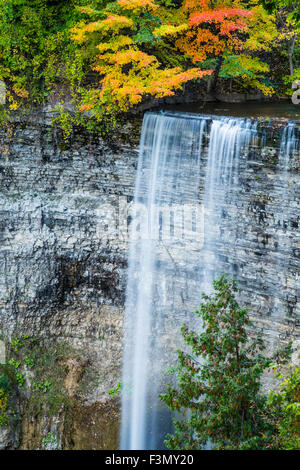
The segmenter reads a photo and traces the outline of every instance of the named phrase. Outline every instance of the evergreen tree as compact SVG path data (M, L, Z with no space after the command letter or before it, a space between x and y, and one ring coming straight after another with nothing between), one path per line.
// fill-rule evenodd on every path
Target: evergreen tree
M171 410L183 413L183 419L174 419L175 433L167 436L166 445L171 449L202 449L209 443L215 449L255 449L270 448L271 437L276 431L276 425L268 418L267 397L261 393L261 378L263 373L275 359L268 358L263 354L265 347L260 335L249 335L249 330L252 326L247 310L240 307L235 297L237 289L236 282L223 275L213 283L215 293L210 296L202 294L203 301L199 311L194 312L202 319L203 330L199 333L191 330L186 325L182 327L181 332L185 342L192 348L192 353L178 351L177 386L168 385L167 392L159 396ZM287 351L278 352L276 359L278 361L289 356L290 346Z

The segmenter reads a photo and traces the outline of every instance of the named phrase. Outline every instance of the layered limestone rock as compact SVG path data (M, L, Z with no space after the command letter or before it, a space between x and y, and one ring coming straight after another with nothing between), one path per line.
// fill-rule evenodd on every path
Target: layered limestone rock
M122 354L122 330L125 295L130 204L133 197L141 119L137 118L115 130L105 139L76 130L67 145L57 130L52 127L46 114L41 114L24 121L16 121L1 131L0 185L0 327L4 337L27 335L44 339L46 344L65 340L82 353L85 359L100 372L96 382L84 392L88 417L94 407L101 409L95 420L95 426L101 422L104 404L111 398L107 392L119 382ZM218 248L223 271L233 262L240 289L240 302L249 307L256 325L264 331L266 340L272 349L279 343L293 338L295 346L299 338L300 310L299 286L300 268L300 241L299 234L300 212L300 154L287 170L279 163L279 149L285 121L266 122L262 120L258 126L259 140L251 148L248 156L243 156L239 179L240 191L234 205L228 205L226 211L235 218L234 237L228 232L223 244ZM45 429L42 417L38 424L33 424L27 419L23 424L24 435L40 433L36 441L21 438L21 446L29 449L33 441L38 448ZM78 434L78 418L73 415L72 422L60 441L72 449L70 429L75 429L76 441L85 449L84 438ZM202 169L198 203L202 202L205 172L205 163ZM181 298L169 285L168 292L169 298ZM70 393L74 395L74 384L70 383Z

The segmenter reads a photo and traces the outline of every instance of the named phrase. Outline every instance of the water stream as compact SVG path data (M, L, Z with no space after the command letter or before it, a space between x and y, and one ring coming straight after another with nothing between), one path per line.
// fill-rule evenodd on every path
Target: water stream
M238 197L239 185L239 172L246 163L249 146L257 141L257 121L244 118L235 118L166 112L162 113L148 113L144 116L132 213L131 236L126 300L122 408L121 449L164 449L163 439L166 433L172 429L171 417L165 406L159 401L158 395L171 378L164 373L176 361L176 349L181 346L179 330L184 322L193 326L197 321L193 312L199 305L201 292L210 290L212 281L219 273L222 265L218 255L220 245L229 243L234 245L235 231L234 216L231 212L234 200ZM293 133L288 127L284 132L281 153L286 155L290 148ZM231 265L227 263L227 272L234 274Z

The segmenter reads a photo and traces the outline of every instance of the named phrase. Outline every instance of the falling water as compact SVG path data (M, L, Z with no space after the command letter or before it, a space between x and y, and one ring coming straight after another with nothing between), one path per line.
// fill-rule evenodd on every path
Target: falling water
M140 147L134 199L132 210L132 223L126 302L123 376L121 449L162 449L165 434L172 429L171 418L165 406L158 400L158 395L170 381L170 377L165 375L166 368L174 363L176 356L175 351L181 346L179 328L185 322L192 326L195 321L193 312L199 305L201 292L207 288L217 273L219 245L227 240L220 230L221 219L229 219L226 227L230 231L233 225L227 209L232 199L236 197L240 160L247 156L249 144L256 136L256 123L246 119L212 117L186 114L148 113L144 118ZM200 187L204 188L204 195L200 194ZM207 139L209 139L208 153L203 149L207 149Z
M249 145L254 143L257 137L257 122L249 119L241 119L224 117L219 120L214 118L211 125L205 183L204 203L205 209L205 243L202 262L205 272L201 289L207 293L211 290L213 280L223 272L233 274L230 263L228 262L224 270L218 255L218 248L230 240L230 244L234 244L236 224L234 214L230 215L229 210L236 199L239 188L239 173L242 157L247 160ZM224 233L224 224L226 228L226 233Z
M294 122L289 122L285 127L282 134L281 142L280 146L279 165L283 168L284 174L284 187L283 202L285 203L287 198L288 190L290 186L289 179L289 173L295 156L298 152L300 148L300 141L296 135L296 126Z
M199 189L200 167L202 143L206 120L194 119L149 113L145 115L141 140L134 201L126 303L125 328L125 344L123 374L123 393L121 447L125 449L156 449L162 446L164 434L170 427L170 418L156 396L162 388L162 371L168 367L177 345L174 339L178 334L180 326L193 310L188 303L189 291L195 289L197 275L192 272L193 267L190 262L201 245L203 223L201 216L201 206L197 217L196 199Z
M293 191L292 172L293 165L295 164L295 158L300 149L300 141L296 134L296 126L294 122L289 122L285 127L282 133L279 156L279 168L281 168L283 174L282 174L281 178L283 182L283 188L282 199L280 202L281 207L285 209L281 211L280 228L278 232L278 253L283 249L289 250L289 246L284 247L285 244L289 245L288 241L285 236L285 222L289 217L289 200ZM283 261L283 257L280 255L278 263L278 267L282 266Z
M279 167L279 173L283 186L282 196L279 202L281 209L280 214L280 218L278 222L277 239L277 255L275 267L275 279L277 276L278 287L286 285L289 274L289 254L291 251L292 240L288 237L286 233L288 226L288 222L291 217L291 202L294 196L294 190L292 177L293 173L293 168L296 162L295 160L300 150L300 140L297 133L297 125L293 122L288 122L284 128L282 133L280 147L278 163ZM273 308L272 313L273 316L286 309L286 304L283 297ZM272 341L275 343L276 338Z

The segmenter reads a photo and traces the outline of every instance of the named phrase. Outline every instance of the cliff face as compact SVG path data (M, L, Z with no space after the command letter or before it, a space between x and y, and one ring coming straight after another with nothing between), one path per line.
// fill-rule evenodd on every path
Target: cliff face
M66 341L81 353L82 363L78 366L83 370L88 361L98 373L96 383L83 392L88 417L95 402L106 403L110 397L108 392L120 379L120 368L122 353L122 330L126 277L128 240L126 222L130 222L130 215L126 211L133 196L139 136L142 120L138 119L113 131L109 141L80 132L75 132L69 145L65 143L57 131L52 128L45 115L40 115L25 122L19 121L1 131L0 190L0 327L5 338L27 335L44 339L46 345ZM262 328L271 347L290 338L297 342L300 320L299 280L300 274L300 241L299 234L300 212L300 184L299 161L287 172L277 161L283 122L271 124L261 122L259 134L266 137L251 148L247 164L240 175L241 190L235 207L227 207L227 212L236 212L235 243L229 237L220 248L225 272L229 262L236 264L236 274L241 290L241 301L249 307L257 325ZM21 446L29 448L28 435L39 435L34 445L39 446L45 426L28 418L23 425L24 435L21 439ZM78 417L73 416L64 437L65 447L72 448L70 435L72 429L78 430ZM78 436L79 448L87 448L89 438ZM115 444L109 440L108 449L116 445L117 431L114 436ZM96 448L100 438L90 448ZM71 386L70 396L75 396Z
M105 205L113 205L117 211L124 198L132 196L137 153L136 149L119 141L106 144L100 139L92 140L90 136L76 135L69 147L45 124L18 123L13 126L10 137L2 133L2 155L0 172L1 204L0 220L1 272L0 288L1 306L0 322L3 330L15 335L28 334L55 340L59 338L71 338L76 345L92 348L107 370L109 377L118 377L122 338L121 333L126 271L126 242L116 238L109 243L99 234L105 221ZM102 393L110 382L107 376Z
M32 121L15 123L1 132L0 197L0 328L4 337L20 337L25 334L37 338L43 338L47 344L65 341L73 345L88 362L97 378L86 390L84 397L88 402L105 401L110 397L107 392L119 382L122 345L122 328L126 270L127 236L123 240L116 237L108 241L102 229L109 221L105 220L108 205L115 208L117 217L126 198L132 197L137 155L138 136L135 145L125 143L131 138L134 128L121 128L117 142L112 138L108 144L102 139L79 133L74 135L70 145L66 145L61 136L52 129L45 116L35 116ZM36 429L30 433L41 440L42 435ZM116 446L118 441L118 432L114 437ZM88 446L92 436L82 445ZM136 125L139 131L141 125L140 120ZM44 428L39 422L37 428ZM28 448L28 442L23 445Z

